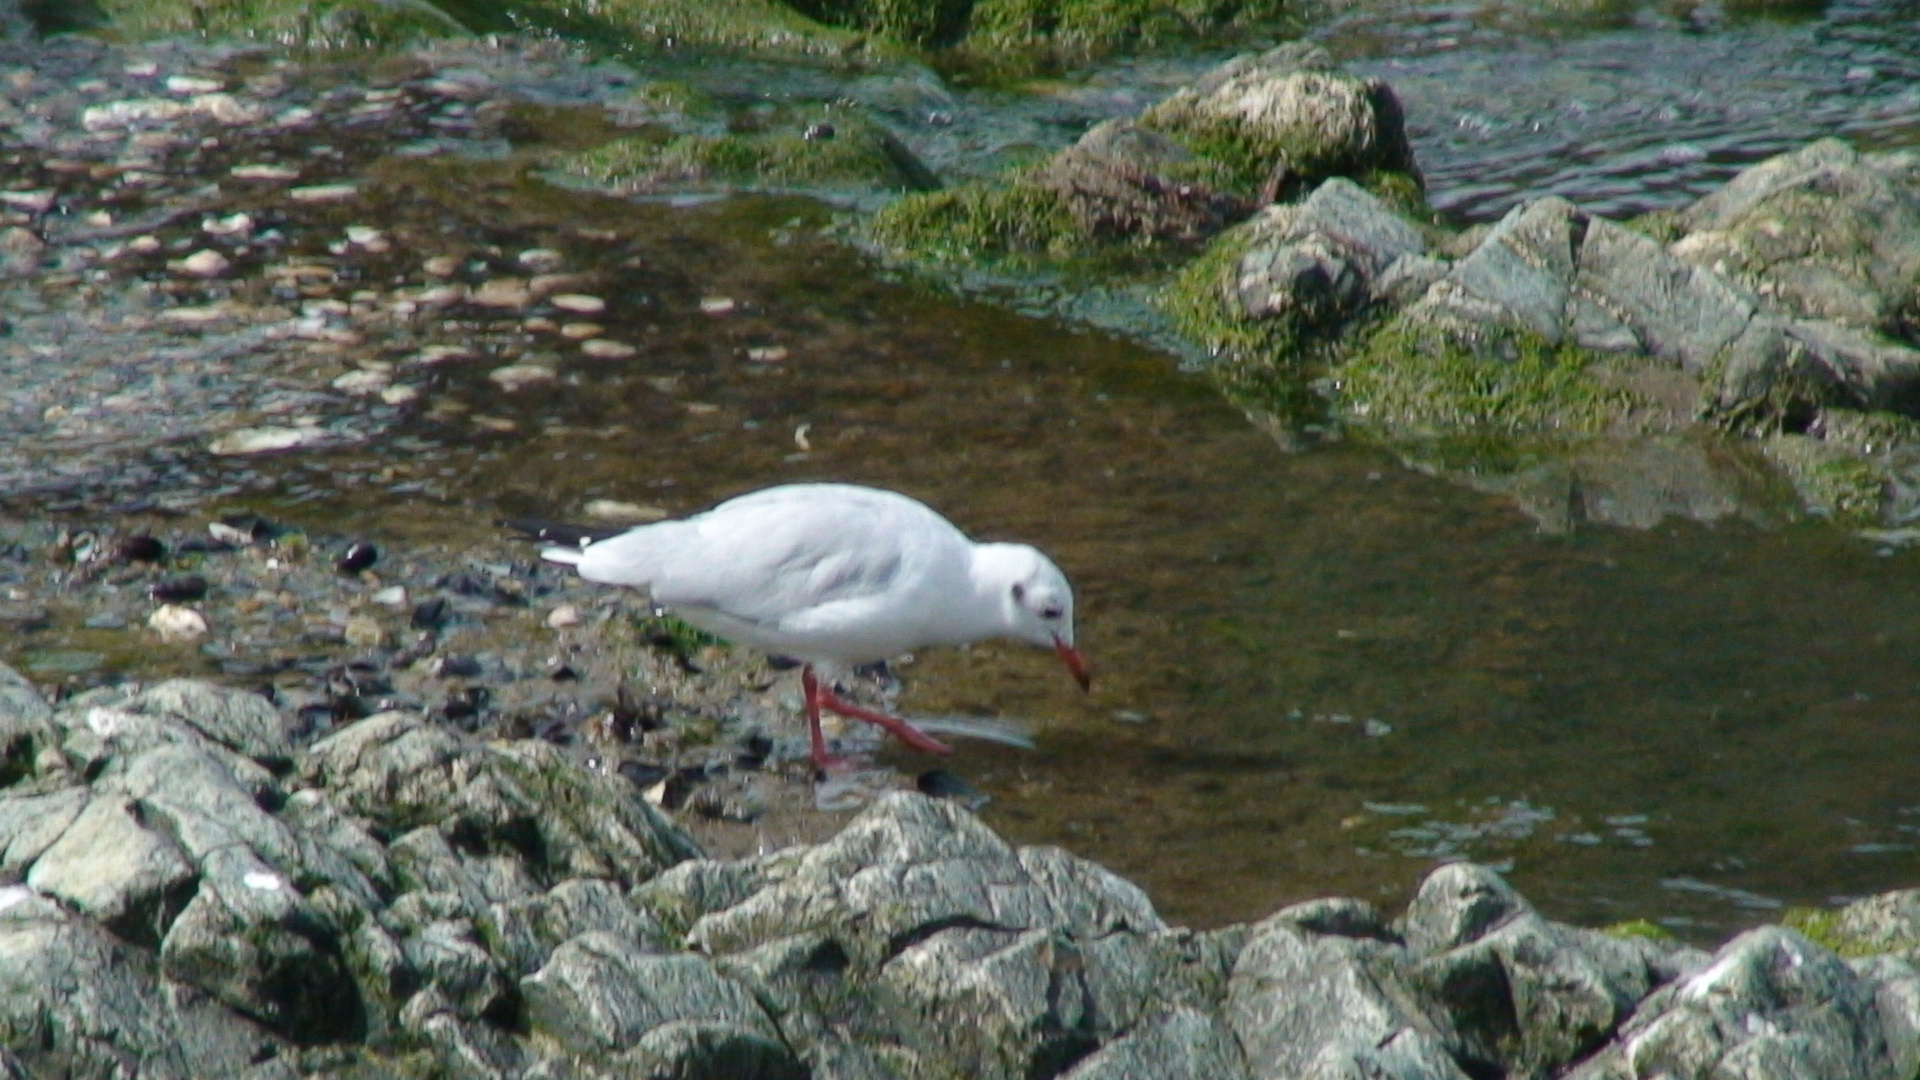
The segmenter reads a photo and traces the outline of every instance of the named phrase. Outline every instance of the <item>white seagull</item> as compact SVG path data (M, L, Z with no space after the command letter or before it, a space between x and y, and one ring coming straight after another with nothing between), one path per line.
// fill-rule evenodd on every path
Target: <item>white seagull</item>
M645 525L600 538L582 538L578 547L547 547L541 557L573 567L586 581L644 589L659 604L692 625L717 636L800 661L813 762L824 771L833 765L820 728L820 709L879 725L921 752L950 753L951 749L902 719L849 704L814 669L881 661L915 649L1005 636L1054 650L1083 688L1091 687L1088 665L1074 646L1074 597L1066 577L1046 555L1026 544L974 542L929 506L897 492L848 484L809 483L777 486L742 495L688 518Z

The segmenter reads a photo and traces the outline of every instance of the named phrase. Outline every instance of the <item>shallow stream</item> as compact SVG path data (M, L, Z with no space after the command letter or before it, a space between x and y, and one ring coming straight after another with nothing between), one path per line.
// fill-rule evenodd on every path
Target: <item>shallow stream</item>
M926 499L980 538L1027 538L1053 553L1079 589L1081 643L1098 666L1095 692L1082 697L1048 656L997 644L925 656L904 667L908 714L980 713L1024 719L1038 731L1037 751L966 744L950 765L993 796L986 818L1019 842L1062 844L1144 884L1168 918L1205 925L1258 917L1289 901L1341 892L1395 906L1434 860L1464 856L1499 864L1551 916L1592 923L1647 917L1704 940L1799 905L1914 884L1920 875L1920 664L1920 552L1882 550L1817 522L1766 529L1731 523L1545 535L1505 501L1401 469L1382 454L1347 445L1288 454L1171 358L1111 337L902 284L820 234L828 211L797 199L739 198L684 206L620 201L513 179L507 167L432 158L393 164L417 198L408 213L485 216L502 247L572 235L569 260L608 269L608 334L641 346L632 359L566 358L557 381L505 394L475 366L449 365L430 409L370 446L211 467L211 485L280 489L268 513L366 535L491 545L500 515L577 513L590 498L619 498L682 513L775 481L837 479L894 486ZM1490 31L1474 9L1435 9L1393 25L1333 20L1320 34L1361 70L1386 76L1403 96L1437 204L1471 220L1495 215L1520 192L1557 191L1614 214L1683 203L1756 158L1832 131L1877 147L1920 143L1920 42L1912 5L1836 6L1818 20L1705 27L1682 18L1555 37ZM1164 63L1117 69L1058 89L1062 132L1186 77Z

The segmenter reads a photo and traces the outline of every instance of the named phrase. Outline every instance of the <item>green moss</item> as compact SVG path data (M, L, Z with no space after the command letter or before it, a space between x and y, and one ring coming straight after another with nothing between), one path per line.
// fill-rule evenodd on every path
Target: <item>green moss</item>
M518 31L564 38L615 53L631 53L637 46L712 46L779 53L837 56L862 50L873 51L873 44L854 32L821 24L789 6L769 0L601 0L583 4L568 0L441 0L445 8L476 32Z
M1636 919L1613 924L1599 928L1599 932L1615 938L1628 939L1636 938L1661 942L1667 942L1675 940L1672 934L1657 924L1645 919Z
M644 135L625 137L561 159L556 164L563 171L627 191L650 191L725 188L781 188L808 187L913 190L931 186L934 180L905 149L879 127L842 108L782 113L756 130L714 134ZM820 125L831 125L831 136L808 138L806 133Z
M1851 526L1878 525L1888 479L1884 469L1873 461L1856 456L1851 450L1803 435L1785 434L1764 439L1761 445L1768 458L1786 474L1807 510Z
M95 7L102 29L118 37L137 39L189 35L248 38L307 48L391 48L422 39L466 34L468 28L442 8L424 0L382 4L379 0L339 0L316 4L305 0L100 0Z
M1626 391L1602 385L1587 370L1595 358L1571 344L1555 345L1521 330L1505 330L1471 340L1437 327L1412 327L1402 319L1374 333L1356 355L1333 370L1340 410L1349 420L1396 437L1474 434L1487 435L1577 435L1597 432L1632 406L1634 400Z
M1064 259L1084 250L1087 244L1062 197L1017 175L1004 184L978 184L908 196L891 203L873 217L868 230L874 242L898 254L938 263L973 263L1003 259L1030 264L1037 257Z

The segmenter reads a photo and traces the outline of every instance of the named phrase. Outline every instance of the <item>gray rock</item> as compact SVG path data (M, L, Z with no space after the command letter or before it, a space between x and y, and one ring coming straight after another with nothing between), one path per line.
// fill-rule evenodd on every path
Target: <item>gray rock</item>
M117 773L147 752L178 746L216 764L230 779L223 787L237 782L252 799L277 786L272 773L257 762L206 737L188 724L108 705L86 704L60 710L55 719L63 727L62 750L77 769L96 778Z
M879 975L880 990L897 1002L892 1037L967 1076L995 1080L1051 1075L1097 1046L1094 1028L1096 1008L1084 976L1084 961L1075 942L1063 933L1047 930L1014 931L960 928L946 930L904 949L884 966Z
M634 888L629 897L635 906L650 913L673 932L683 934L701 917L738 905L767 883L766 860L725 861L696 858L678 864Z
M1330 178L1299 205L1268 207L1248 228L1248 248L1239 261L1236 289L1239 308L1247 318L1296 317L1306 325L1326 326L1353 315L1379 292L1381 275L1399 260L1422 255L1425 245L1418 231L1371 194L1343 177Z
M417 715L393 712L365 719L313 745L303 761L302 773L310 782L326 787L338 807L396 833L429 826L471 837L491 852L517 858L538 881L555 882L573 877L601 877L629 885L648 878L671 864L699 855L696 845L637 796L628 782L578 768L556 748L536 741L482 746L427 724Z
M234 1010L254 1018L296 1042L322 1042L352 1037L361 1026L363 1004L337 947L337 935L286 879L244 848L223 848L208 853L201 863L203 875L198 891L169 929L160 947L161 966L169 978L201 989Z
M1711 270L1692 265L1670 254L1651 238L1602 218L1590 217L1580 246L1575 287L1619 319L1635 336L1647 355L1677 364L1690 373L1701 373L1744 332L1760 306L1756 296Z
M1399 1030L1382 1042L1335 1042L1325 1045L1300 1075L1303 1080L1467 1080L1467 1076L1436 1039L1418 1030L1408 1028Z
M1237 1080L1248 1075L1235 1040L1214 1016L1183 1005L1156 1016L1077 1063L1063 1075L1063 1080L1132 1080L1149 1076L1161 1080Z
M1097 125L1035 173L1032 182L1061 196L1082 233L1093 238L1192 243L1217 233L1250 212L1251 202L1193 179L1196 169L1195 157L1169 136L1142 128L1128 119L1112 119Z
M34 863L25 880L33 890L52 896L132 942L157 944L194 893L196 868L169 838L142 825L143 814L133 802L119 796L96 795Z
M1763 295L1785 315L1838 323L1855 329L1891 331L1920 288L1920 156L1911 151L1861 155L1837 139L1824 139L1753 165L1682 213L1681 220L1690 230L1670 248L1679 257L1731 276Z
M157 978L149 952L121 943L99 928L26 901L0 907L0 1044L12 1048L31 1075L106 1080L132 1076L157 1080L194 1080L217 1076L243 1077L288 1054L288 1047L265 1030L224 1010L202 995L180 993Z
M769 1056L790 1058L773 1023L745 987L719 973L709 961L693 954L656 954L615 935L596 931L581 935L557 948L546 966L520 982L531 1027L575 1053L599 1054L636 1048L652 1038L654 1052L668 1047L688 1058L708 1055L703 1043L730 1047L725 1054L738 1054L747 1042L762 1045Z
M1253 145L1273 148L1276 158L1258 201L1270 202L1335 175L1355 175L1374 169L1420 177L1405 132L1403 111L1391 90L1382 80L1362 80L1341 70L1322 47L1295 41L1261 54L1236 57L1180 90L1140 117L1144 126L1176 133L1225 126Z
M1014 850L964 809L912 793L892 792L873 803L835 837L787 862L763 866L770 883L737 905L699 918L687 937L692 944L715 953L738 951L777 938L818 930L833 934L856 963L872 968L930 930L947 925L972 925L1012 930L1061 928L1082 939L1122 930L1149 931L1165 928L1142 891L1102 869L1053 849Z
M127 710L184 723L210 739L238 753L278 768L290 765L294 752L289 722L261 695L198 680L176 679L161 682L135 694L124 706Z
M1833 933L1853 947L1873 953L1896 953L1910 960L1920 959L1920 889L1908 889L1886 893L1856 901L1841 909L1835 920Z
M26 780L41 778L54 785L63 784L69 772L64 757L59 751L60 737L51 720L52 710L30 681L6 665L0 663L0 789L11 788Z
M1410 948L1420 954L1431 954L1469 944L1505 922L1533 911L1532 906L1493 870L1468 862L1455 862L1438 867L1423 880L1402 919L1402 931Z
M1641 1000L1672 971L1660 946L1642 939L1623 939L1552 923L1530 912L1512 918L1468 944L1420 960L1408 974L1408 982L1426 1003L1426 1011L1445 1032L1444 1039L1462 1061L1512 1077L1551 1076L1605 1042Z
M1894 956L1880 955L1851 962L1854 970L1873 986L1876 1007L1894 1064L1894 1075L1902 1077L1912 1077L1920 1073L1920 970L1907 960Z
M1224 1015L1244 1052L1252 1076L1259 1080L1297 1077L1312 1065L1337 1076L1336 1063L1352 1056L1359 1047L1382 1046L1408 1030L1429 1041L1438 1037L1404 982L1410 958L1405 948L1373 939L1314 935L1284 920L1268 920L1257 929L1241 951L1231 974Z
M485 935L496 956L518 976L530 974L546 963L553 949L570 938L594 930L609 932L658 952L669 948L668 934L650 913L629 903L617 885L601 879L576 879L563 882L545 893L489 906L481 922Z
M1613 1041L1568 1076L1580 1080L1689 1080L1726 1077L1763 1080L1890 1080L1904 1076L1890 1047L1873 986L1838 958L1797 933L1778 927L1762 927L1735 938L1702 970L1646 998Z
M1226 996L1228 981L1240 951L1251 932L1243 925L1202 933L1182 928L1143 934L1109 934L1083 943L1080 948L1084 963L1086 984L1097 1006L1094 1024L1095 1035L1104 1041L1134 1028L1153 1015L1178 1005L1216 1014Z
M1881 409L1909 415L1920 414L1920 350L1898 344L1876 334L1825 321L1798 320L1783 324L1783 332L1793 345L1799 346L1822 368L1829 382L1837 385L1839 403L1865 409Z
M88 790L82 785L57 789L42 795L12 794L0 799L0 876L17 880L40 855L63 834L89 802Z

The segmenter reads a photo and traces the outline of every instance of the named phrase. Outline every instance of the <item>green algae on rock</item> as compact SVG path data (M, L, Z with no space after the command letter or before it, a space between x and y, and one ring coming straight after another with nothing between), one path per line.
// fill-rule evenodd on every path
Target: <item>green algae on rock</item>
M883 128L850 108L817 107L776 111L775 115L756 117L753 129L720 132L649 132L623 137L592 149L565 156L555 163L561 171L625 193L648 194L697 191L809 189L817 192L926 190L938 182L901 142Z

